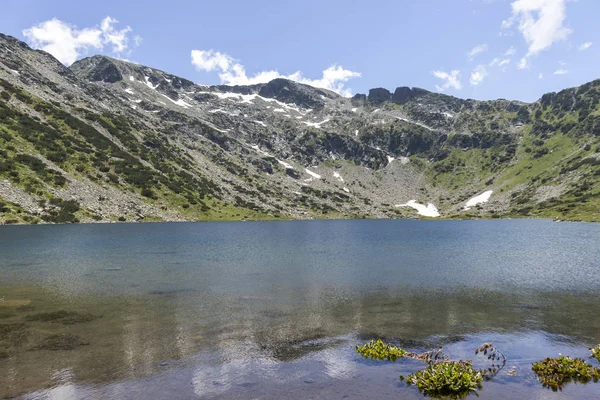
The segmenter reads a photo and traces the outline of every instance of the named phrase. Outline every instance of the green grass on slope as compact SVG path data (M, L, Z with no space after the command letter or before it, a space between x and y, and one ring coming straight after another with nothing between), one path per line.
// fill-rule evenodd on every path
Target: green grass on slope
M56 201L48 189L65 187L69 182L62 173L48 166L35 155L39 155L51 161L76 179L86 178L103 185L111 185L122 191L136 192L153 205L168 210L174 210L184 218L194 220L272 219L282 217L276 213L270 213L257 206L238 199L234 205L223 199L222 189L200 172L190 157L157 132L138 132L134 121L129 121L122 117L106 113L99 115L82 108L74 110L84 116L84 120L75 117L58 104L52 104L25 92L0 79L0 178L8 180L40 200ZM84 209L77 209L73 214L94 220L102 218ZM75 217L68 221L56 221L50 209L42 218L49 222L77 222ZM98 130L97 126L103 127L122 147L109 139ZM16 101L27 107L31 112L23 112L21 108L12 106ZM111 218L131 220L137 216L128 215ZM52 207L61 208L62 203Z

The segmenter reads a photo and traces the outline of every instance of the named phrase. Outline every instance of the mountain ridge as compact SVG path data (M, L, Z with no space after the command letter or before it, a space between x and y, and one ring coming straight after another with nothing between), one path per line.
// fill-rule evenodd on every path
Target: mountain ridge
M402 86L395 89L375 88L367 94L347 98L326 90L280 78L267 83L247 86L204 86L157 69L100 55L84 58L66 68L48 53L34 50L19 40L0 34L0 210L0 222L54 222L130 220L180 220L302 218L410 217L437 214L446 218L541 216L568 219L598 220L598 150L600 142L600 80L541 96L536 102L526 103L502 99L479 101ZM489 198L467 208L470 200L491 191ZM436 212L423 212L430 202Z

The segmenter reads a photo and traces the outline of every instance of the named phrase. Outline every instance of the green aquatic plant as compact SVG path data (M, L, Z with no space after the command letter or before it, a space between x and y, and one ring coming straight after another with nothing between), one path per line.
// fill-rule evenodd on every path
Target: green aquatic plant
M491 365L487 369L481 370L482 373L486 379L490 379L498 373L506 364L506 358L504 354L499 350L490 342L484 343L475 350L475 354L480 355L487 356L487 359L491 361Z
M547 358L541 361L533 363L532 369L537 375L539 380L544 387L548 387L555 391L563 388L566 383L570 382L587 383L591 381L597 382L600 378L600 369L596 368L589 364L581 358L572 358L560 355L558 358Z
M592 348L590 348L591 354L592 354L591 357L596 359L596 360L600 362L600 344Z
M407 352L404 350L395 346L385 343L380 339L376 341L372 340L364 345L360 346L356 345L355 351L361 355L366 358L377 360L383 360L394 361L405 356Z
M361 346L356 346L356 351L364 357L370 359L395 361L400 358L410 358L420 360L428 364L427 368L416 372L406 377L400 376L401 381L406 380L409 385L415 385L424 395L432 397L448 396L454 398L463 398L480 388L483 379L491 379L506 365L506 357L490 342L484 343L475 350L475 354L486 357L492 363L487 369L474 369L470 360L453 360L445 354L441 348L436 350L420 353L409 352L379 340L373 340L366 344Z
M425 395L432 397L464 398L469 394L476 391L481 387L481 383L484 377L482 371L474 369L470 361L464 361L447 361L431 364L424 370L420 370L409 375L406 379L408 385L415 385Z

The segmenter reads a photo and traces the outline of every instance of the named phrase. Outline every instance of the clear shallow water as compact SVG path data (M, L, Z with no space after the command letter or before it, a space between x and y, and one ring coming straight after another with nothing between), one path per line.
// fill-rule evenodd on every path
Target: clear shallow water
M361 360L354 352L354 346L379 336L416 352L441 346L454 358L474 358L473 350L482 342L492 340L508 357L507 369L514 366L519 376L509 376L503 371L478 394L485 399L524 398L600 398L600 384L569 384L558 394L541 387L529 369L531 362L560 353L587 358L587 348L600 342L600 224L556 223L545 220L480 221L395 221L338 221L30 226L0 227L0 295L6 298L0 305L0 324L19 324L20 341L5 337L0 343L8 358L0 358L0 397L49 398L220 398L224 399L281 398L423 398L416 389L403 386L397 378L423 367L418 361L404 360L395 364ZM101 316L91 321L65 325L61 320L31 321L31 315L60 310ZM70 350L41 350L36 348L53 334L77 335L86 345ZM7 307L8 301L32 301L24 308Z

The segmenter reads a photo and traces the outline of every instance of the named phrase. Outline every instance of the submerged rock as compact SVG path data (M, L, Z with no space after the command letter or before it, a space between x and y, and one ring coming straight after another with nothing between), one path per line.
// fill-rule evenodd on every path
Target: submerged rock
M28 321L54 322L61 323L65 325L70 325L80 323L92 321L100 317L92 314L74 312L70 311L60 310L58 311L41 313L30 315L25 318Z
M46 337L41 344L31 350L72 350L78 347L85 346L91 344L88 342L83 340L80 336L76 335L66 334L59 334Z
M29 331L27 330L27 326L23 323L8 323L4 324L0 324L0 343L5 344L11 347L20 347L26 342L29 335Z

